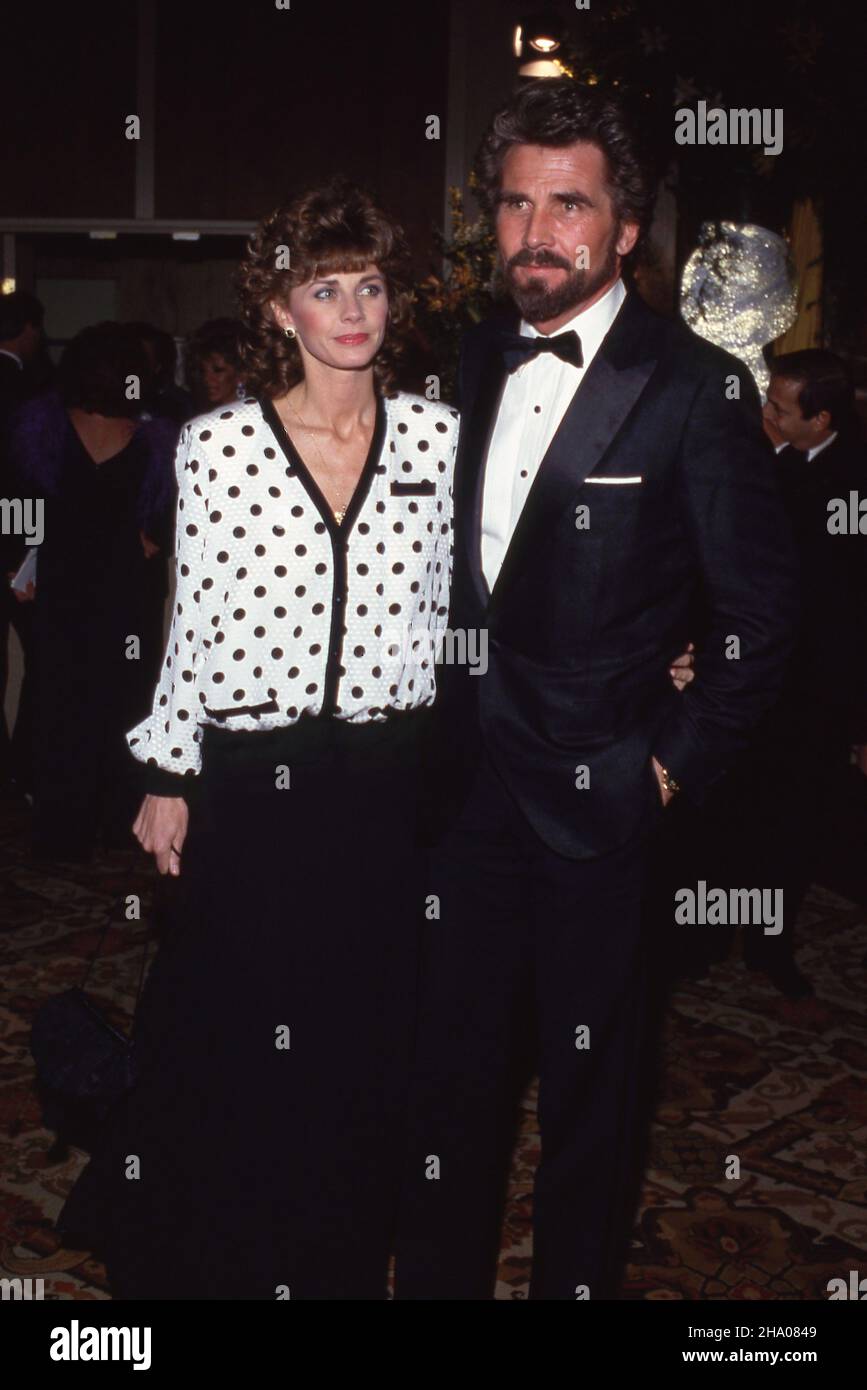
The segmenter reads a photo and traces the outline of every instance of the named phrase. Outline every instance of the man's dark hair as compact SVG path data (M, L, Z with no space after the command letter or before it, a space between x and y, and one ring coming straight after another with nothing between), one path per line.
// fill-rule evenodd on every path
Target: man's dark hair
M803 419L813 419L820 411L828 411L830 418L830 428L837 430L850 424L854 417L854 387L847 365L835 354L825 349L806 349L781 355L773 359L770 365L771 375L800 383L801 388L797 398Z
M6 341L17 338L28 323L41 330L44 319L44 306L36 296L26 291L22 290L0 295L0 341Z
M527 80L514 93L506 105L495 114L479 148L475 168L480 197L488 213L496 208L504 158L511 147L522 143L560 148L582 140L597 146L604 155L607 168L607 185L617 219L637 222L640 233L634 249L624 260L634 258L650 223L656 196L656 180L651 161L636 127L618 96L598 88L585 86L569 78Z
M150 364L143 343L135 330L128 325L108 321L83 329L67 346L60 361L57 379L57 387L64 405L113 417L134 418L140 414L149 384ZM127 394L128 380L130 376L139 378L140 397L129 399Z

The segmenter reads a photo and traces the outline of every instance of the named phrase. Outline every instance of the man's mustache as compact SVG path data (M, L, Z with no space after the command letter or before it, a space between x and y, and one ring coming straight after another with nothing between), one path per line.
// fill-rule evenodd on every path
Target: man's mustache
M506 269L510 270L517 267L550 267L561 268L567 271L571 271L572 267L566 259L548 251L542 250L536 253L524 247L507 261Z

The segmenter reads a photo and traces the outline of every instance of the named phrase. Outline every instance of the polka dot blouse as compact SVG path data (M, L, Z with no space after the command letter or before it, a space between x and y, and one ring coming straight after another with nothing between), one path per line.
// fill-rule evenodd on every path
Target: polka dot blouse
M437 634L446 628L452 540L452 483L458 427L458 413L444 404L402 392L392 399L377 398L377 416L368 457L342 524L337 522L267 399L247 398L194 419L181 432L175 462L179 491L176 538L177 583L171 629L151 715L126 735L133 756L171 774L196 774L201 769L201 725L240 730L270 729L318 714L361 723L432 703L435 691L434 657Z

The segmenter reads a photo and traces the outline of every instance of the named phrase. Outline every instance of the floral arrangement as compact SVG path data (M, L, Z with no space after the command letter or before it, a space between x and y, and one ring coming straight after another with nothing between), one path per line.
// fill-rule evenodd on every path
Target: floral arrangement
M420 282L415 291L415 322L425 350L440 377L442 399L452 399L461 336L466 329L489 315L496 301L496 241L489 220L483 216L472 222L467 219L463 195L459 188L452 186L449 190L451 221L450 236L437 230L434 234L436 248L445 265L443 274L432 273ZM476 180L471 175L470 188L475 189Z

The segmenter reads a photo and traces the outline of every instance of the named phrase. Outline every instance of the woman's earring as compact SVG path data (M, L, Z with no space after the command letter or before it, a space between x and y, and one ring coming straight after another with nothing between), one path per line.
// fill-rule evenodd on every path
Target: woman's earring
M296 335L296 331L294 326L288 326L284 328L284 332L286 337L291 340L295 339Z

